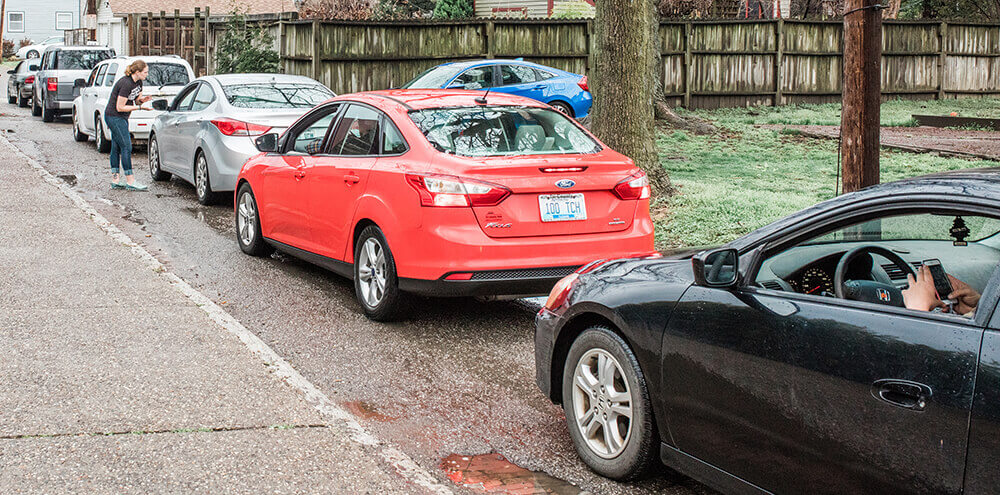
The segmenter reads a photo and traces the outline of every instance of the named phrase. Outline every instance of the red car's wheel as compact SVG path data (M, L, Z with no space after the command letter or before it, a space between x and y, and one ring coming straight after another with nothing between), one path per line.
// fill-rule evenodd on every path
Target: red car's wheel
M394 259L383 232L377 226L371 225L362 231L355 246L354 261L354 282L357 298L366 316L375 321L390 321L400 318L408 307L405 295L398 289L398 279Z

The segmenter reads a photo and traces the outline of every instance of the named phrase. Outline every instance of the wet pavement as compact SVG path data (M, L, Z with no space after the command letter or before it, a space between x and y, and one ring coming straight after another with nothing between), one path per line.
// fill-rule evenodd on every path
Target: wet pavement
M468 474L445 461L494 455L522 469L551 493L712 493L709 489L666 468L641 482L617 483L593 474L578 458L566 430L562 409L543 397L534 384L533 331L533 303L464 299L428 299L421 301L408 321L387 324L371 322L361 314L350 282L320 268L279 253L265 260L244 255L236 244L231 203L208 207L197 204L193 187L177 179L151 184L149 192L110 190L107 155L96 152L93 141L80 143L73 141L69 117L47 125L23 109L10 104L0 115L0 129L16 147L42 164L49 172L60 177L101 213L180 277L217 303L296 368L303 376L351 413L374 435L397 446L425 469L445 480L452 479L456 491L481 492L484 484L466 484ZM150 183L145 150L137 147L133 155L136 177L143 183Z

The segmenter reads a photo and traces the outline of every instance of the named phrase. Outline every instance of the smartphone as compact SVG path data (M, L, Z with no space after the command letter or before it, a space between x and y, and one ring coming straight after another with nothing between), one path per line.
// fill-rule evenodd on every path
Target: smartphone
M946 299L953 290L952 286L941 263L938 259L929 259L923 261L923 265L929 268L931 273L936 290L940 299Z

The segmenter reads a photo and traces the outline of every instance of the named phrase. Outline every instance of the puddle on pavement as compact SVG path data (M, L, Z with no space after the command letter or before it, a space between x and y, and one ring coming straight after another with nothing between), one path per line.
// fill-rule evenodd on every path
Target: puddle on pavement
M207 207L201 206L199 207L188 207L184 209L192 214L195 218L203 222L215 230L221 233L226 234L232 233L235 229L232 209L221 207Z
M441 467L452 481L467 488L486 493L512 494L590 495L584 491L570 483L541 472L533 472L512 463L499 454L492 453L470 456L453 454L442 460Z
M342 403L342 406L352 414L366 420L372 420L380 422L389 422L393 421L397 418L386 415L378 411L375 405L366 401L352 401Z
M70 174L66 175L57 175L57 177L65 182L69 185L72 186L76 186L77 182L77 176L75 175Z

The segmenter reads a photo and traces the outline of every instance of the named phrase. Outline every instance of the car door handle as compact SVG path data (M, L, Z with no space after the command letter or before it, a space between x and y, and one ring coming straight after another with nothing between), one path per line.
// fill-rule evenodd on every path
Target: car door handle
M360 181L360 177L356 175L350 174L346 174L348 175L344 175L344 181L350 185L352 184L356 184Z
M535 85L537 86L533 86L531 89L537 90L540 89L544 89L545 86L543 85Z
M924 410L928 400L932 395L932 390L929 386L916 382L898 379L881 379L874 382L872 386L871 393L875 398L896 406L918 411Z

